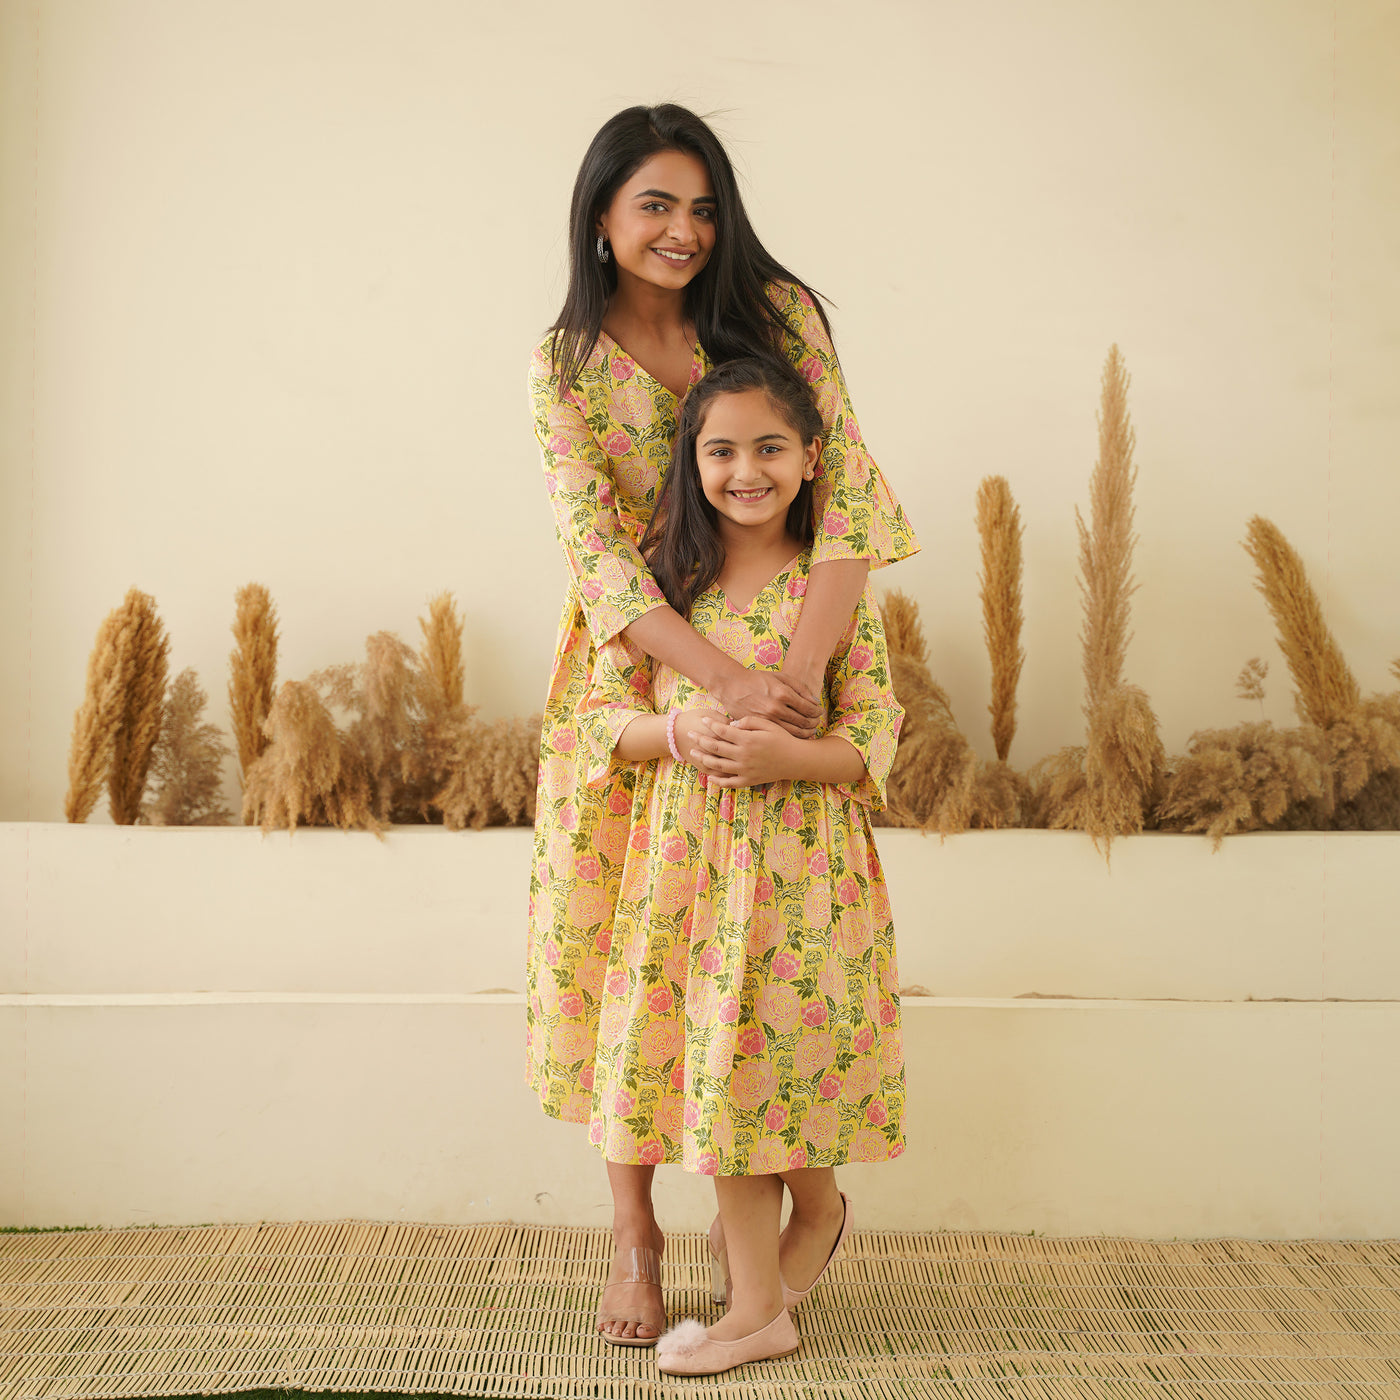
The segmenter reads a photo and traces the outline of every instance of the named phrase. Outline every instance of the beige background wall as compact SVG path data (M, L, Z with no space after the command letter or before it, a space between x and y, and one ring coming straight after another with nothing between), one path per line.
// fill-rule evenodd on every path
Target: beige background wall
M327 0L4 0L0 5L0 819L59 819L69 730L95 628L132 583L154 594L174 638L173 667L196 666L221 724L233 590L252 578L269 585L283 616L283 677L358 656L366 633L388 627L411 641L429 593L451 587L464 607L471 694L491 716L540 706L564 582L524 398L526 355L562 299L566 203L577 162L599 122L624 105L673 98L713 115L742 172L756 226L775 254L834 300L838 342L865 434L919 529L925 552L885 577L921 603L939 676L980 752L989 752L972 507L981 476L1007 474L1026 520L1026 661L1014 761L1025 763L1080 735L1074 504L1086 510L1101 362L1115 340L1127 358L1138 443L1138 580L1128 677L1149 690L1173 750L1196 728L1248 718L1232 679L1249 655L1271 659L1267 715L1289 723L1292 693L1240 541L1250 513L1273 518L1302 552L1364 691L1392 684L1386 663L1399 654L1400 322L1400 6L1380 0L1190 0L1168 7L1071 0L972 7L952 3L716 0L700 8Z

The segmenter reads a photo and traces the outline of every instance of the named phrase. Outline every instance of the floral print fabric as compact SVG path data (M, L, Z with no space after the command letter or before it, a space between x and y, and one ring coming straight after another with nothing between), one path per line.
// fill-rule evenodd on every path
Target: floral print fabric
M563 603L543 718L528 923L526 1076L547 1114L565 1121L590 1122L603 977L629 832L636 772L616 766L602 784L588 785L588 757L578 740L574 714L593 682L597 648L664 599L637 549L669 463L679 401L604 334L572 386L561 393L545 338L532 355L528 384L547 488L571 579ZM830 341L810 296L789 284L771 284L767 291L798 333L784 347L816 392L827 432L814 483L818 534L810 561L867 556L875 568L909 556L919 548L902 508L867 451ZM689 376L693 385L711 365L699 346Z
M603 977L588 1133L608 1160L623 1163L677 1162L701 1174L747 1175L892 1158L903 1150L904 1083L896 950L889 902L868 814L882 805L903 712L893 695L879 611L869 585L827 671L827 733L847 738L866 762L866 776L851 786L788 779L753 788L710 788L695 767L666 758L632 766L611 759L617 737L638 714L719 707L716 699L618 637L599 649L593 685L580 710L578 738L590 754L589 784L606 785L617 767L635 770L630 832ZM749 667L778 670L800 614L811 555L804 551L739 613L715 586L697 598L691 620L699 631Z

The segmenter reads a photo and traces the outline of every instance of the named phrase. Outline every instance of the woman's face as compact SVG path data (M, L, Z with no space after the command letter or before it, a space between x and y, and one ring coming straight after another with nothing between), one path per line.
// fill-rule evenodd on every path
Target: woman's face
M662 289L682 290L705 265L715 244L716 201L704 163L689 153L666 150L651 157L624 183L598 221L597 230L606 237L616 264L620 284L629 276Z

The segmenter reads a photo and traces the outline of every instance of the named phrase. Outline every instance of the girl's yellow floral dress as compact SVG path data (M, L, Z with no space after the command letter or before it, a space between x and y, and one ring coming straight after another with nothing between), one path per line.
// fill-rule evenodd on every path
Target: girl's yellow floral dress
M593 680L596 650L664 599L637 548L669 463L679 400L603 334L572 387L561 394L545 337L530 360L529 388L547 487L571 580L564 600L543 720L528 924L526 1077L550 1116L585 1123L591 1119L595 1048L622 863L628 840L635 773L621 767L600 786L589 787L574 714ZM873 568L908 557L919 547L901 506L865 447L832 346L811 297L793 285L775 283L766 288L797 334L784 348L815 390L827 434L816 476L817 537L811 562L868 556ZM689 381L694 384L711 366L698 346Z
M617 738L637 715L720 705L716 699L619 636L603 645L579 718L592 784L608 787L618 767L636 772L629 839L603 982L589 1136L609 1161L631 1164L678 1162L699 1174L757 1175L799 1168L888 1160L903 1151L904 1083L896 950L890 906L868 814L882 805L903 712L893 694L879 609L869 582L826 677L827 733L843 736L861 753L868 773L852 786L793 779L731 790L709 785L694 766L665 758L631 766L612 759ZM800 615L812 555L805 550L760 591L746 611L736 611L716 584L695 600L692 624L729 655L756 669L779 669Z

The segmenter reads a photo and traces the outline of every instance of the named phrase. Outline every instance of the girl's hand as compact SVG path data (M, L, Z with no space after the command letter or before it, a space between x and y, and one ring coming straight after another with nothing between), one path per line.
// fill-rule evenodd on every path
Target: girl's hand
M758 786L790 776L794 736L781 725L765 718L749 715L728 723L710 711L699 718L700 732L694 743L695 764L710 786L732 788Z
M823 715L823 707L817 698L793 679L778 672L742 668L728 677L714 693L734 719L749 718L760 719L779 726L790 735L805 739L815 735Z
M702 721L708 719L723 719L724 715L713 707L703 706L678 711L674 731L676 746L683 760L699 768L702 755L694 746L696 740L707 732L702 726Z

